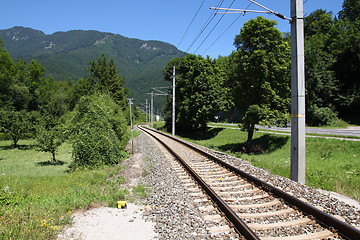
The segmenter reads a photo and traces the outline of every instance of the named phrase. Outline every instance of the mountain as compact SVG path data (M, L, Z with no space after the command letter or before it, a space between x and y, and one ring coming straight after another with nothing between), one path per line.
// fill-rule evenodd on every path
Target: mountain
M64 81L70 79L76 80L83 78L87 75L86 68L90 62L100 56L104 53L108 59L114 59L117 68L121 76L126 77L126 85L130 90L132 96L136 103L144 103L146 98L150 98L146 93L151 92L151 87L168 86L171 84L164 81L162 70L171 59L184 56L184 52L179 51L175 46L161 41L145 41L137 39L128 38L117 34L95 31L74 30L66 32L56 32L50 35L47 35L41 31L23 27L14 27L6 30L0 30L0 37L4 42L6 48L11 54L12 58L21 58L28 62L32 59L36 60L46 68L47 74L52 76L57 80ZM164 100L158 97L154 99L154 103L157 108L162 108Z

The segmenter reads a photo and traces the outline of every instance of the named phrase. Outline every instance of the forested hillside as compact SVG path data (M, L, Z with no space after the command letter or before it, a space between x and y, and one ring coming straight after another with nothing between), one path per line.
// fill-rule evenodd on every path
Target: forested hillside
M104 54L109 58L113 58L120 75L126 77L125 86L129 88L131 93L134 98L136 103L145 102L146 92L149 92L151 87L170 85L163 80L162 68L173 58L183 56L183 53L170 44L158 41L145 41L137 39L132 39L116 34L94 31L87 31L77 30L65 32L57 32L50 35L47 35L40 31L29 28L19 27L15 27L5 30L0 30L0 37L4 42L6 48L11 54L12 58L20 58L30 62L33 58L46 68L46 74L53 76L55 80L66 81L70 78L74 81L85 77L88 73L85 69L91 60ZM159 101L158 107L161 107Z

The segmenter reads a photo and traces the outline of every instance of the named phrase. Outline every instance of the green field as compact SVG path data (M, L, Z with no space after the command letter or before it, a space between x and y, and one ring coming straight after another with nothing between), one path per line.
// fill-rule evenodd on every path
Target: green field
M316 188L337 192L358 200L360 200L360 142L312 137L313 138L306 138L306 185ZM202 135L197 133L191 134L184 134L180 136L192 142L239 157L250 162L255 166L268 169L271 173L289 178L290 176L290 147L291 143L290 136L275 135L272 133L265 133L255 132L254 137L253 144L264 152L256 154L246 154L241 152L241 145L245 143L247 138L247 133L241 131L236 129L209 128L208 134Z
M107 167L96 170L80 170L73 172L69 172L68 166L71 160L71 145L68 143L63 144L59 149L57 157L62 163L62 165L51 165L49 161L51 157L49 153L44 153L35 151L34 140L21 140L19 148L12 148L12 141L0 141L0 239L55 239L57 234L63 227L71 222L71 214L74 210L100 204L105 205L116 206L116 201L122 198L126 198L127 190L118 188L119 184L125 180L121 177L114 177L122 169L119 165Z

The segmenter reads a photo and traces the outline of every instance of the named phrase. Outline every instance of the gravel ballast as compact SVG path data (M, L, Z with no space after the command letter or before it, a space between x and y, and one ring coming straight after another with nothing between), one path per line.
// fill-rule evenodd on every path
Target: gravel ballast
M209 231L214 223L204 220L204 213L199 210L199 204L195 203L193 195L185 188L174 167L172 158L150 137L146 133L141 133L134 141L134 149L138 159L142 159L141 167L143 172L142 176L138 181L149 189L148 195L145 199L141 200L143 207L136 206L137 210L134 214L135 218L129 213L129 218L121 224L119 219L113 226L109 223L110 228L105 231L111 233L109 237L95 239L135 239L131 237L130 227L127 226L135 227L135 231L143 232L142 236L138 236L136 239L238 239L239 235L231 231L225 234L214 234ZM360 210L355 207L321 192L301 184L294 182L289 179L271 174L266 170L252 166L252 164L232 156L199 146L199 147L242 170L255 176L281 189L298 197L301 197L310 204L323 210L329 214L338 216L339 218L356 227L360 227ZM75 217L73 227L77 226L76 231L81 232L81 236L85 236L88 223L84 225L75 225L83 218L79 218ZM100 211L97 221L104 215L111 211L105 208L105 210L98 210L94 209L89 211ZM118 234L122 227L128 233L129 238L121 238ZM100 222L91 226L93 233L97 228L102 229ZM147 223L151 231L145 230ZM78 238L59 238L62 239L80 239ZM114 215L122 216L119 212ZM114 209L118 211L123 211L122 209ZM85 239L94 239L96 238L82 238Z

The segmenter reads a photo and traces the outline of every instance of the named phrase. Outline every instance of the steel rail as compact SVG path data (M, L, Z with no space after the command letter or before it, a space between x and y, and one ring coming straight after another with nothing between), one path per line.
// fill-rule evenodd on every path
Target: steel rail
M152 131L156 131L156 132L172 139L185 145L190 148L207 157L231 171L245 178L259 187L266 191L271 193L275 196L284 200L284 202L299 209L304 213L315 217L319 224L326 228L334 229L336 233L337 233L342 237L349 240L356 239L360 239L360 231L353 227L312 206L281 190L235 167L204 151L195 147L188 143L180 140L172 136L156 130L147 128Z
M146 130L142 127L138 127L142 130L146 132L153 137L163 145L181 164L186 170L195 180L202 188L211 199L225 215L225 216L234 226L236 230L239 233L247 239L255 240L259 240L260 238L241 220L236 214L211 188L183 159L160 139L152 133L148 131L151 129Z

